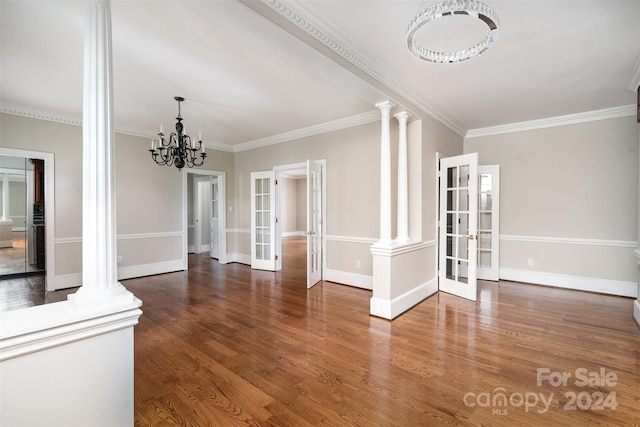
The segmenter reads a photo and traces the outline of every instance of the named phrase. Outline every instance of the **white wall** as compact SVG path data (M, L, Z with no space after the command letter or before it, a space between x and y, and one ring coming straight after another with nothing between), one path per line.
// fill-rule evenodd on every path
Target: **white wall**
M501 254L500 265L502 278L632 296L636 294L637 269L633 251L637 246L638 199L638 126L632 116L564 126L465 139L464 152L479 152L480 164L499 164L501 168L501 199L500 204Z

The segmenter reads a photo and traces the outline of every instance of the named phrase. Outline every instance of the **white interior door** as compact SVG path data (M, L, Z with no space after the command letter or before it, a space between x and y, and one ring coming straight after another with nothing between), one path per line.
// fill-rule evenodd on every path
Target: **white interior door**
M219 211L220 207L219 198L219 184L218 177L213 177L211 183L211 206L210 213L211 211L210 225L210 257L212 258L219 259L219 216L220 218Z
M478 245L477 254L478 266L477 275L478 279L497 281L499 280L499 203L500 199L499 192L500 170L499 165L478 166L479 182L478 213Z
M275 239L275 174L273 171L251 172L251 268L274 271L276 268Z
M323 221L322 216L322 166L319 162L307 161L307 230L306 234L307 240L307 287L310 288L322 280L322 264L323 260L322 243L323 230L322 225Z
M440 159L440 213L439 252L439 290L475 301L477 297L477 256L478 184L478 153L473 153Z
M210 251L210 219L211 215L210 211L211 189L211 177L198 177L195 182L196 198L195 222L194 226L194 250L197 254Z

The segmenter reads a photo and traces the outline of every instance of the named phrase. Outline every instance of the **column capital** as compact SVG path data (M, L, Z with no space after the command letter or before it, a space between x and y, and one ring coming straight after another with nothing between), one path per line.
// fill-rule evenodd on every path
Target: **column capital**
M391 110L391 109L396 106L391 102L388 100L387 100L375 104L375 107L381 110Z
M403 120L406 121L410 116L409 112L403 111L395 114L394 115L395 118L399 121Z

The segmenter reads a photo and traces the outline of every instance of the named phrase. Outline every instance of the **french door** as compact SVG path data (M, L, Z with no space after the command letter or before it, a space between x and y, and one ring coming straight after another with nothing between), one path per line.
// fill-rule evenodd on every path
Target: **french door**
M275 174L273 171L251 172L251 210L252 214L251 223L251 267L257 269L275 271L276 267L275 240Z
M306 234L307 244L307 289L318 283L322 278L322 236L323 232L322 225L322 166L319 162L307 161L307 230Z
M210 257L212 258L219 259L219 220L219 186L218 177L213 177L211 180L211 207L210 212L211 216L210 221Z
M477 297L477 232L478 210L478 153L472 153L463 155L445 158L440 160L440 170L441 174L439 188L440 195L439 268L439 290L475 301Z
M499 165L478 166L479 182L478 215L478 247L477 251L478 263L478 279L495 281L499 281L499 202L500 198L499 193L500 170Z

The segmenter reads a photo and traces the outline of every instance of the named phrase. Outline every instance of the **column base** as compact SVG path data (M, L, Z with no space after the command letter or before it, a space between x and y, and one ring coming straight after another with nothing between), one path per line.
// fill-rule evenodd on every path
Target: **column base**
M131 292L127 291L125 287L118 282L117 285L109 288L90 288L85 285L81 286L76 293L68 295L68 300L75 309L79 311L89 311L100 310L111 307L130 304L134 301L135 297Z

